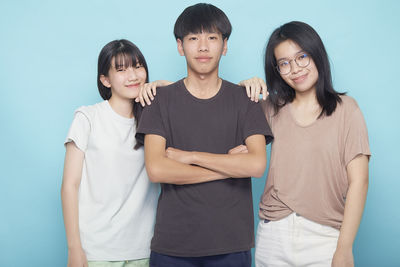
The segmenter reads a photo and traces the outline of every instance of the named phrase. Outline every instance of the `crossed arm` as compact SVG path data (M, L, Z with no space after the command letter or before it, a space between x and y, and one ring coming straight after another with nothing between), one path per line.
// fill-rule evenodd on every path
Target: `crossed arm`
M184 151L173 148L166 149L166 140L162 136L149 134L145 136L145 153L146 169L149 177L152 182L179 184L190 184L206 182L228 178L257 177L262 176L266 166L266 148L265 137L262 135L253 135L245 139L247 149L247 153L228 154L219 154L191 151Z

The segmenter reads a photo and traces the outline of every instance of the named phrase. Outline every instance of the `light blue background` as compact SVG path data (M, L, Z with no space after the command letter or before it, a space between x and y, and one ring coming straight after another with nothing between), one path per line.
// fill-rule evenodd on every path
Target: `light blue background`
M81 105L93 104L101 100L96 88L96 64L99 51L108 42L117 38L126 38L137 44L147 59L151 80L159 79L178 80L186 75L184 58L178 55L172 31L175 20L185 7L196 2L192 1L93 1L21 1L3 0L0 4L0 62L1 92L0 119L1 123L0 246L0 266L66 266L67 252L60 198L64 152L63 142L72 119L74 110ZM236 82L256 75L263 78L263 51L267 38L274 28L293 19L308 22L320 33L331 59L335 88L340 91L346 91L358 101L368 125L372 157L370 164L370 186L364 215L354 247L356 266L400 266L400 222L399 136L400 124L398 107L399 87L400 2L396 1L260 1L253 0L239 1L211 1L226 12L234 27L227 56L222 59L220 73L223 78ZM265 183L264 178L253 183L255 211Z

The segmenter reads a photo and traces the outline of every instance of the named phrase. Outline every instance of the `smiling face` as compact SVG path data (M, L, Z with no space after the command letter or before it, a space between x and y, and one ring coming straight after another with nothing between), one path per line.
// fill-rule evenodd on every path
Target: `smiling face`
M310 58L310 63L305 67L299 67L296 63L294 59L301 58L301 56L304 52L301 47L294 42L290 40L285 40L275 47L274 52L275 58L277 63L284 61L288 61L290 65L291 69L289 73L285 74L280 74L281 78L292 88L295 90L296 94L311 92L309 91L315 92L316 88L316 84L318 79L318 71L314 62L312 58Z
M136 66L125 66L125 64L116 64L116 60L112 59L112 64L109 71L107 76L101 75L100 79L103 85L111 89L112 94L111 98L118 98L127 100L131 100L137 97L139 93L139 86L146 82L147 74L145 69L143 65L139 63L136 64Z
M192 74L202 75L206 75L216 73L218 74L218 68L221 55L225 55L227 50L227 39L223 40L221 33L213 32L202 32L197 34L192 33L185 36L183 40L177 39L178 50L181 56L185 56L187 62L188 72L188 76Z

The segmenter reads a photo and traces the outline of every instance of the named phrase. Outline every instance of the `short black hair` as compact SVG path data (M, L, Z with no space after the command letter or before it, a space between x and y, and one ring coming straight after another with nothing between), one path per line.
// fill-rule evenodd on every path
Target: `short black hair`
M281 77L276 67L277 64L274 52L275 48L281 43L287 40L293 41L305 51L313 60L316 66L318 73L318 79L316 85L316 94L317 100L322 109L319 117L324 115L330 116L336 109L337 103L341 103L341 99L339 96L345 94L338 92L333 88L329 61L327 53L323 43L317 32L309 25L303 22L297 21L292 21L281 26L274 30L268 41L265 54L265 74L269 95L268 99L272 104L276 113L286 104L292 102L295 97L295 91Z
M125 39L121 39L119 40L115 40L110 42L103 47L100 53L98 58L98 62L97 83L99 92L101 96L104 100L109 100L112 95L111 89L104 86L100 79L101 75L108 76L111 67L114 61L114 65L117 69L122 67L127 68L138 64L142 65L145 69L146 73L146 83L150 82L149 81L149 74L147 64L145 59L138 47L131 42ZM135 104L134 100L132 101L133 107L133 113L135 118L136 130L138 125L141 115L143 107L139 104ZM142 145L140 142L136 142L134 149L139 149Z
M221 32L223 39L229 39L232 29L231 23L225 13L221 10L213 5L204 3L199 3L194 5L187 7L180 15L177 19L174 28L174 32L175 38L183 41L183 38L187 35L191 33L200 33L204 31L209 32Z

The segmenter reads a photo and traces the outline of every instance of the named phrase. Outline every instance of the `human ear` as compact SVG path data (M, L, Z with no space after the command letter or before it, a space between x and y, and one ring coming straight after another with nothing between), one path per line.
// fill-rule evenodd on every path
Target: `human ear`
M227 49L227 43L228 39L226 37L223 42L223 46L222 55L224 55L225 56L227 52L228 47Z
M109 78L104 75L100 75L100 80L103 85L108 88L112 87L111 86L111 82L110 84Z
M177 41L177 47L178 51L181 56L184 56L183 42L182 40L178 38Z

